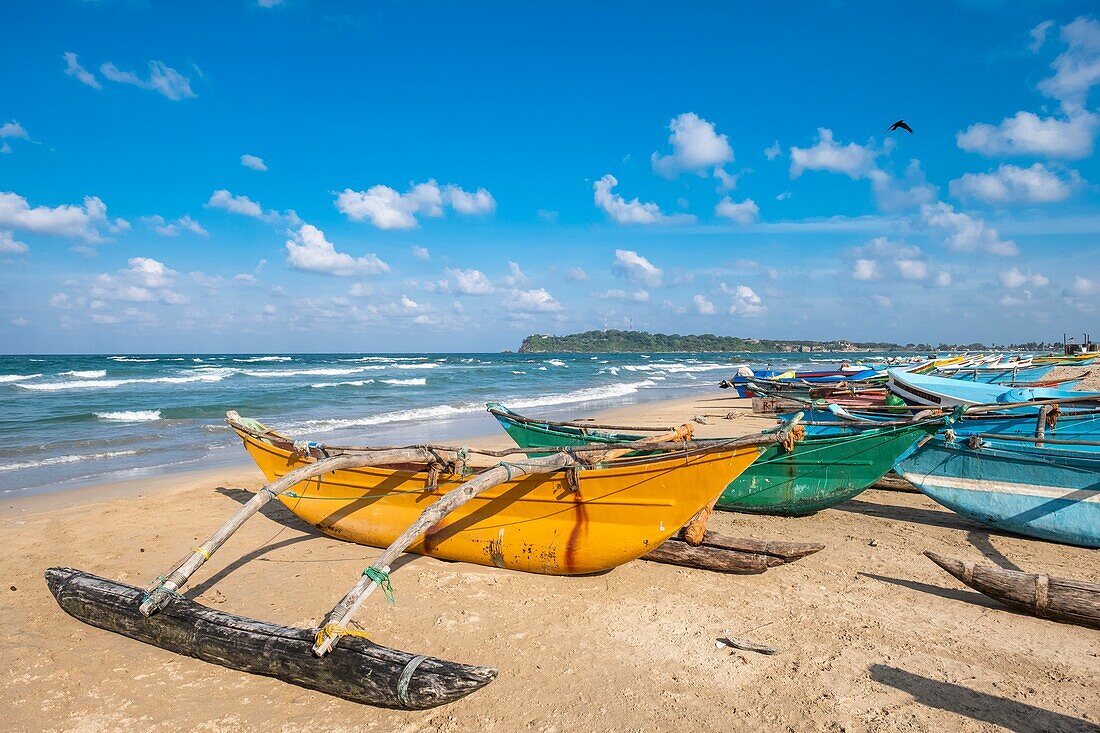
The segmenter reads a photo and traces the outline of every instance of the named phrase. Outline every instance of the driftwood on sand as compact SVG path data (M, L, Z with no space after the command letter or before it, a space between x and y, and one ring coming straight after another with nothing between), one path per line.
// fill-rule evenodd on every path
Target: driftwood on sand
M314 631L277 625L221 612L173 595L152 620L137 611L144 590L72 569L54 567L45 572L46 583L62 609L79 620L171 651L237 670L269 676L360 703L393 708L424 709L452 702L482 688L498 675L495 669L452 662L384 647L364 638L349 639L337 652L322 660L309 653L315 641Z
M1100 628L1100 584L1076 580L1001 569L993 566L946 557L926 550L925 555L947 572L966 585L1010 607L1039 617Z

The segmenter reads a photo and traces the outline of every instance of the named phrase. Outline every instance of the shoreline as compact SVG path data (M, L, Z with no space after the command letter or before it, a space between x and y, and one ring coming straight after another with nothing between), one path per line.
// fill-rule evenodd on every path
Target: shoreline
M413 556L395 572L396 606L371 601L359 616L364 629L380 644L499 669L499 678L481 691L446 707L414 712L368 708L269 678L248 675L162 650L78 622L61 612L41 578L45 567L68 566L143 587L214 529L264 482L254 465L242 465L78 489L64 505L29 507L0 514L5 540L0 593L0 686L12 730L226 730L268 733L274 719L285 732L390 730L456 733L467 730L774 730L867 733L949 730L978 733L995 725L1014 730L1080 730L1100 723L1099 631L1014 613L957 583L920 555L924 551L1100 583L1098 552L989 531L918 494L873 490L810 517L789 518L715 512L709 526L722 534L755 539L822 543L823 551L760 575L726 575L637 560L595 576L550 577ZM302 522L274 501L238 532L185 589L186 596L215 609L297 627L314 627L381 550L337 540ZM747 403L708 392L661 402L617 406L581 415L623 424L677 425L701 414L719 415L696 427L701 436L730 435L769 426L771 419L748 416ZM729 634L781 649L774 657L715 648L715 639ZM487 447L510 442L502 432L458 441Z

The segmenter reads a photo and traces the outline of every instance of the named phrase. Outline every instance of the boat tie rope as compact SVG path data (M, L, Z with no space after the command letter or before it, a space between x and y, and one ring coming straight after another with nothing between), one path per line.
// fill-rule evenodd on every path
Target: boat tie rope
M182 595L176 590L165 587L168 578L164 575L159 575L152 584L147 587L142 596L142 603L146 603L155 591L161 590L177 598L182 598Z
M806 428L802 425L797 425L785 433L781 440L781 443L785 451L789 453L793 451L796 443L800 442L806 438Z
M498 464L500 468L504 468L507 474L507 481L511 481L514 475L513 473L513 469L519 470L519 467L514 464L510 463L506 461L502 461Z
M1056 428L1061 411L1060 405L1056 403L1051 405L1046 417L1046 424L1048 428L1052 429Z
M955 443L957 438L955 431L952 429L948 429L944 431L944 439L946 443Z
M415 671L421 663L428 658L423 655L416 655L406 664L401 673L397 685L397 693L399 701L406 707L412 707L412 703L408 696L408 688Z
M204 561L210 561L211 553L202 546L197 546L192 548L192 551L203 556Z
M381 588L387 599L390 604L395 604L395 593L387 571L369 565L363 572L362 575L366 576L377 585Z
M336 623L329 623L318 629L315 639L315 646L319 646L323 644L326 639L348 636L362 638L370 640L370 635L363 631L348 628Z

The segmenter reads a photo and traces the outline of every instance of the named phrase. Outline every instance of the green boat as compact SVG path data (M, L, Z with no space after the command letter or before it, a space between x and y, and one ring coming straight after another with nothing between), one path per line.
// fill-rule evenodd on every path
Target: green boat
M807 436L788 451L779 443L770 445L751 466L726 487L716 506L723 510L790 516L805 516L849 500L880 479L925 436L931 436L945 425L944 417L917 422L902 422L872 427L853 434L836 436ZM526 449L631 442L645 435L615 430L632 430L621 426L587 426L579 422L557 422L527 418L496 403L488 403L488 409L520 447Z

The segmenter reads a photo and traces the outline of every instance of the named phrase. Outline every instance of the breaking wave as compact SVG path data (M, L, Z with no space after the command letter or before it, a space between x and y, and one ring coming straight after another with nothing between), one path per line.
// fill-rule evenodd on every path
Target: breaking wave
M106 370L84 370L82 371L72 371L60 372L58 376L69 376L78 379L98 379L106 377Z
M88 460L96 460L137 454L138 450L123 450L98 453L58 456L39 460L5 464L0 464L0 471L28 469Z
M156 420L161 419L161 414L159 410L136 410L134 411L100 412L92 413L99 419L130 422L138 422Z
M41 374L21 375L10 374L8 375L0 375L0 384L5 383L9 383L41 377Z

